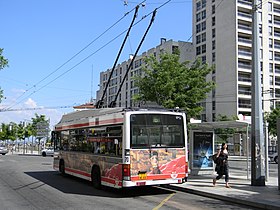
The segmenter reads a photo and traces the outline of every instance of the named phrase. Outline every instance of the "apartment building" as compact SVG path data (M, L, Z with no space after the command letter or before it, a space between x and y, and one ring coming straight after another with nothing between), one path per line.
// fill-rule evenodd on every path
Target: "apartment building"
M116 101L116 107L129 107L138 106L138 104L134 104L132 98L134 94L137 94L139 89L134 84L133 76L142 74L141 65L145 56L154 55L158 60L161 52L172 53L179 48L180 54L180 63L187 60L194 61L194 55L193 44L189 42L168 40L168 41L164 38L162 38L159 45L142 53L141 55L137 55L132 66L127 75L127 76ZM109 106L111 102L115 100L116 95L132 59L132 54L128 60L124 61L117 65L109 82L109 85L105 94L104 95L103 106L105 107ZM112 69L109 69L100 73L100 78L99 89L96 94L96 100L99 101L102 96L109 78Z
M252 0L193 0L193 42L196 56L201 58L204 61L215 66L215 71L206 79L215 81L217 86L203 103L204 109L202 116L202 121L215 121L218 114L230 116L251 116L251 83L252 61ZM280 0L258 0L259 27L260 57L262 92L262 107L264 112L267 112L279 105L280 99Z

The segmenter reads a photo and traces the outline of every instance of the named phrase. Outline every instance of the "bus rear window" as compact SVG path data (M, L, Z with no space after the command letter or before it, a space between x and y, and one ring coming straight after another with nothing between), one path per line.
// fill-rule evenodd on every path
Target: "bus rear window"
M155 114L154 114L134 114L130 116L131 142L131 148L139 148L162 147L181 147L185 146L184 143L184 130L183 117L180 115Z

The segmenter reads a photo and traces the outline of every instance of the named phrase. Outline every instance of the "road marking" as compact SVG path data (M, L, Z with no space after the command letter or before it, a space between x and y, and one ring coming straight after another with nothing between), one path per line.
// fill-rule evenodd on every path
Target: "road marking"
M171 194L160 203L157 207L153 208L153 210L157 210L165 204L171 197L175 195L175 193L173 193Z

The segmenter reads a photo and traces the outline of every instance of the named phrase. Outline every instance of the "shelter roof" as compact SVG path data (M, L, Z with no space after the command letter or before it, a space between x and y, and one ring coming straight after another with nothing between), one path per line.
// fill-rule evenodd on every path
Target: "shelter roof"
M226 129L224 128L237 128L241 129L242 128L246 128L252 124L246 121L234 120L236 121L224 121L210 122L194 123L190 123L191 127L191 130L201 130L199 129L208 130L212 130L220 128Z

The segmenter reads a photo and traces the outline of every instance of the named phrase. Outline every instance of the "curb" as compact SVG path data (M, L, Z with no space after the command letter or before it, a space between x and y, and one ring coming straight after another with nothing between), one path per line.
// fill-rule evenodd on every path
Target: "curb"
M261 209L275 210L279 210L279 206L257 202L255 202L247 200L237 199L230 197L225 196L211 193L201 191L192 189L179 187L174 185L167 185L163 187L170 189L184 192L201 196L215 199L225 201L231 203L239 204L250 207Z

